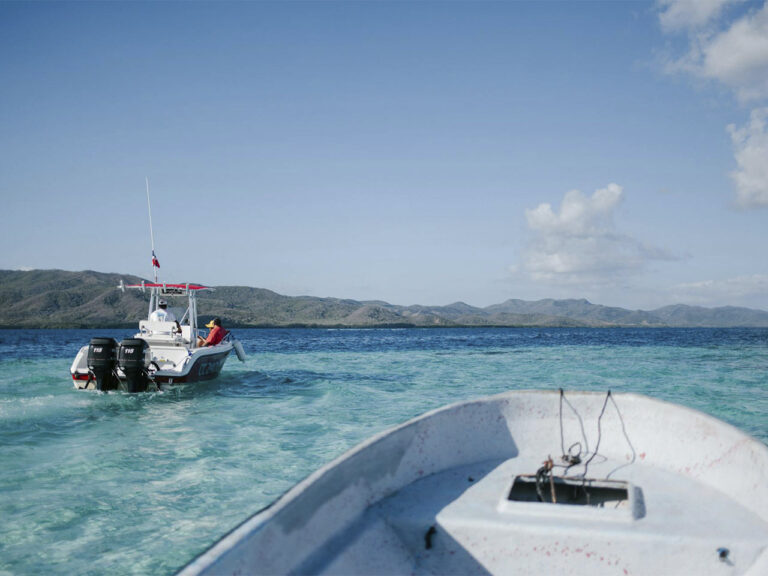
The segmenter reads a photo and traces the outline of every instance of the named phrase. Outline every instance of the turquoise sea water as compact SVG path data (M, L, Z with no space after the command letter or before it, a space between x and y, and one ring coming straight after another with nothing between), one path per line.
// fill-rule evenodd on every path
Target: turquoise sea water
M513 389L586 389L636 392L693 407L722 419L768 443L768 329L488 329L292 330L234 330L249 356L243 365L232 356L217 381L178 387L162 392L136 395L75 391L69 377L69 367L79 347L95 335L126 337L134 331L0 331L0 574L171 574L252 513L260 509L312 471L373 434L441 405Z

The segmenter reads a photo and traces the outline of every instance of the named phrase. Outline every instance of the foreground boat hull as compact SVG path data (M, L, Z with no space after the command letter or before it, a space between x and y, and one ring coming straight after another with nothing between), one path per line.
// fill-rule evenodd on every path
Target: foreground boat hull
M417 574L767 574L768 569L768 448L735 428L695 411L633 394L614 395L531 391L509 393L439 409L373 438L311 475L266 509L252 517L180 572L183 576L238 573ZM584 506L511 499L515 480L538 471L550 455L574 452L576 443L585 458L562 474L574 478L601 478L625 486L626 498L615 505Z

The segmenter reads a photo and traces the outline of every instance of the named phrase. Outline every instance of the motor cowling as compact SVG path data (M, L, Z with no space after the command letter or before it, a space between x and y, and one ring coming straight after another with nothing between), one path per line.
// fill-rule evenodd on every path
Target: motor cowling
M87 365L95 380L97 390L109 390L117 388L119 381L115 374L117 346L118 347L117 341L113 338L94 337L90 341L87 358Z
M121 341L118 351L117 360L117 366L124 375L123 388L129 393L146 391L150 381L149 372L150 359L149 354L149 346L145 340L137 338L129 338Z

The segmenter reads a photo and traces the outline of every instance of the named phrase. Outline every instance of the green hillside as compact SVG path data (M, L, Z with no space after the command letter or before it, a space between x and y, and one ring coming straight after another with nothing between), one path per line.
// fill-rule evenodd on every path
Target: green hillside
M288 297L265 289L239 286L219 286L214 291L201 294L198 300L198 310L203 321L219 315L227 326L256 327L303 326L314 327L439 326L580 326L723 327L746 326L768 327L768 312L736 307L706 308L681 305L669 306L652 311L630 310L593 304L585 300L541 300L537 301L509 300L501 304L480 308L459 302L445 306L400 306L378 301L361 301L302 296ZM55 270L9 271L0 269L0 328L71 328L134 327L141 318L146 318L149 295L135 290L121 291L116 288L122 279L126 284L140 283L142 279L134 276L91 271L75 272ZM169 298L171 306L186 307L185 298Z

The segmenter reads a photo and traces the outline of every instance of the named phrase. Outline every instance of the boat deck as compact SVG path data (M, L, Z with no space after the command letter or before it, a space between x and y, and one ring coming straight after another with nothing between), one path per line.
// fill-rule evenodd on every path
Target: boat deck
M445 471L419 480L375 505L319 554L312 556L298 571L302 573L348 573L385 574L397 573L434 574L539 573L562 574L742 574L753 564L768 540L768 525L752 512L716 490L685 477L648 466L633 466L618 471L613 478L629 481L639 495L633 509L508 501L508 496L516 474L536 472L542 458L519 458L478 463ZM589 467L600 478L624 463L607 460ZM719 550L728 549L728 557L720 559Z
M768 449L732 427L699 412L632 394L611 397L610 393L513 392L438 409L368 440L304 480L267 509L250 518L184 569L183 576L259 573L322 574L495 574L741 575L760 576L768 573ZM531 479L551 454L556 460L570 445L582 460L570 469L555 467L554 491L560 503L539 502ZM582 475L593 480L589 505L565 503L566 483L577 483ZM547 482L539 485L543 496L547 497ZM516 478L520 482L510 500Z

